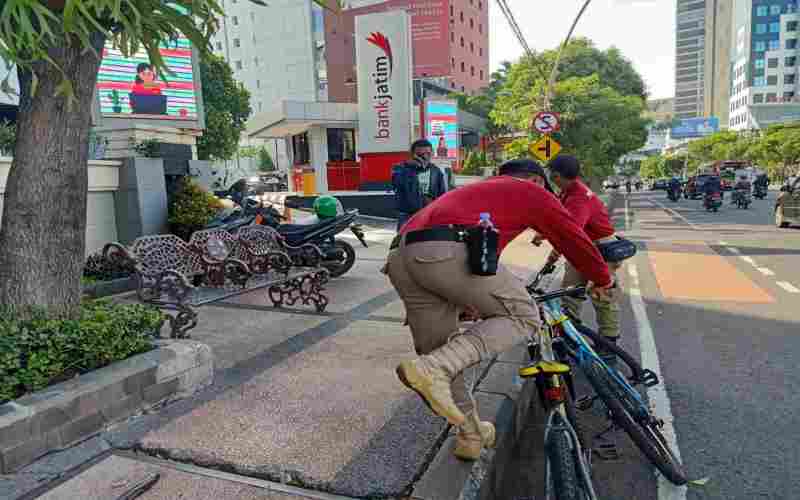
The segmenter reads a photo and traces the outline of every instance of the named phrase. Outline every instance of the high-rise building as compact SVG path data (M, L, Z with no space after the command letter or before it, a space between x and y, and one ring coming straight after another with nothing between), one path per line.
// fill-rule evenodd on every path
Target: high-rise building
M798 83L797 69L800 58L800 14L798 10L797 0L735 0L733 30L735 42L731 50L732 81L729 104L729 127L734 130L761 128L770 124L800 120L800 102L798 98Z
M692 118L704 116L705 86L706 73L705 69L707 31L706 22L706 0L677 0L676 25L676 67L674 112L676 118Z
M733 37L733 2L729 0L706 0L705 29L706 31L703 117L717 117L722 127L726 127L728 122L730 91L730 53Z

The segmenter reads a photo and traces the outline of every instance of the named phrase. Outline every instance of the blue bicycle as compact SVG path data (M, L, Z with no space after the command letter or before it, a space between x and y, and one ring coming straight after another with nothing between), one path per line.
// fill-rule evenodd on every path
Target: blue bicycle
M562 450L552 452L546 437L545 444L549 459L548 471L552 464L560 464L561 470L550 473L558 500L587 499L594 498L590 485L586 488L585 460L580 457L582 441L572 407L575 396L570 365L563 361L570 360L581 369L597 394L579 401L575 406L582 410L589 409L597 399L601 400L607 410L611 425L603 434L621 428L627 433L637 446L668 480L677 485L684 485L687 481L683 467L671 449L661 431L664 422L652 415L648 406L635 386L651 387L659 383L658 377L651 371L642 368L636 360L621 348L562 312L560 298L567 296L577 297L586 295L586 287L574 287L547 293L539 288L542 278L556 269L553 264L539 271L527 290L539 305L545 326L536 339L532 338L528 346L532 364L519 370L522 377L536 377L543 401L553 401L566 406L566 421L546 430L546 436L565 427L560 438ZM631 370L627 377L619 370L609 367L596 352L595 347L612 352ZM566 382L567 391L552 388L555 375ZM563 483L573 481L577 488ZM563 459L565 455L576 458L570 460Z

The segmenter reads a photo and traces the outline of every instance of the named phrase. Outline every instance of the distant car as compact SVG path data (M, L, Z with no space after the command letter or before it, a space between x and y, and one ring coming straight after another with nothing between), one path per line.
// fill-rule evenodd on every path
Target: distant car
M668 180L666 179L659 179L655 181L654 181L651 187L651 190L666 190L668 187Z

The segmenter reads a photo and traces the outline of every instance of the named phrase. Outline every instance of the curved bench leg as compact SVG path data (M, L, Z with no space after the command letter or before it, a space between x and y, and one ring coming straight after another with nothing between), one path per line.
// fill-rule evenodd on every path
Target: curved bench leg
M293 278L278 284L272 285L268 290L268 295L270 299L275 307L292 306L298 303L305 305L314 305L317 312L323 312L330 301L324 292L324 286L327 282L329 277L327 270L320 270L299 277Z

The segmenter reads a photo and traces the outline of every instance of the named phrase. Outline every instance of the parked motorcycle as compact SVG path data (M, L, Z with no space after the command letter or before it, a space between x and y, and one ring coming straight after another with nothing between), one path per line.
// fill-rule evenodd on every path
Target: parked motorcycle
M705 195L704 200L704 207L707 211L712 212L710 211L717 212L722 205L722 197L720 193L717 192L710 195Z
M244 206L239 205L234 202L233 207L224 209L206 225L204 229L223 229L231 233L235 233L242 227L254 224L260 212L261 208L259 202L250 198L244 198ZM226 199L233 202L229 196Z
M364 247L368 247L362 227L354 222L358 214L358 210L351 210L335 217L319 218L319 221L313 224L288 224L282 223L285 219L273 206L268 205L262 209L262 219L260 223L274 228L283 236L288 244L292 246L298 246L308 243L313 244L320 248L323 253L322 266L328 270L331 277L339 277L345 274L353 267L356 257L355 249L346 241L334 237L340 233L348 229L354 234Z
M756 185L754 189L754 191L753 196L758 199L764 199L768 196L768 191L766 187L762 185Z
M741 190L742 189L734 191L732 201L739 208L744 209L748 208L752 200L751 196L749 191Z

